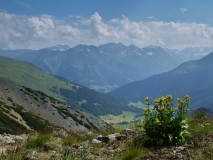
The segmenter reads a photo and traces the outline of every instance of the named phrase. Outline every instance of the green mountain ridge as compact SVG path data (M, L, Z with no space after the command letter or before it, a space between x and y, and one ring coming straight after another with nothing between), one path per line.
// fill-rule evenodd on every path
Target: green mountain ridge
M191 94L191 107L195 108L196 107L207 107L211 108L213 101L211 100L213 93L212 87L213 83L213 52L205 57L199 60L197 60L186 62L180 65L176 68L168 72L157 75L152 76L141 81L133 82L117 89L109 93L111 96L122 98L126 97L130 100L142 100L147 96L153 100L159 97L171 94L175 97L182 97L186 94Z
M114 114L120 114L124 110L132 110L132 108L128 107L109 95L103 93L99 93L95 91L68 81L61 78L55 77L57 76L50 75L40 69L37 68L33 65L26 62L16 60L4 57L0 57L0 77L6 78L22 86L30 88L34 90L42 91L49 96L53 97L77 109L80 109L84 111L92 113L96 115L104 115L109 113Z

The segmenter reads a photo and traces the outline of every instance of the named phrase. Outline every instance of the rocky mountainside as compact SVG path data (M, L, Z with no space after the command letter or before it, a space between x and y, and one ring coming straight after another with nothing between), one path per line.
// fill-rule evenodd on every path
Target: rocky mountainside
M19 133L24 131L33 129L38 130L42 130L46 128L52 127L63 128L67 130L77 131L100 130L106 130L109 126L103 121L93 115L73 108L64 104L52 97L47 96L46 94L40 91L36 91L26 87L18 85L6 79L0 78L0 125L0 132L2 133L6 132L9 133Z
M130 100L143 100L144 97L149 96L153 100L156 98L167 95L167 94L171 94L175 97L182 97L186 94L190 94L192 99L191 100L191 106L195 108L200 106L211 108L213 104L213 92L212 88L213 82L213 52L203 58L199 60L197 60L186 62L180 65L176 68L168 72L157 75L152 76L141 81L134 82L121 87L111 92L110 91L110 95L117 97L129 97Z

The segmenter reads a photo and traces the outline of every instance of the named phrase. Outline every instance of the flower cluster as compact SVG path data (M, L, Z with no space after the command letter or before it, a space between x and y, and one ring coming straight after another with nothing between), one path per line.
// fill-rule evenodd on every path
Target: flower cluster
M177 144L178 143L180 144L184 142L186 137L190 135L190 134L186 129L188 125L186 120L188 111L189 111L188 106L190 103L190 96L186 94L184 102L181 98L176 99L178 100L177 108L173 106L173 101L174 99L172 95L167 95L166 97L162 97L154 100L155 104L152 110L150 110L150 106L149 97L145 97L145 104L147 104L148 108L145 108L144 111L145 118L144 129L146 130L146 134L149 138L149 140L153 143L161 144L166 143L173 143Z

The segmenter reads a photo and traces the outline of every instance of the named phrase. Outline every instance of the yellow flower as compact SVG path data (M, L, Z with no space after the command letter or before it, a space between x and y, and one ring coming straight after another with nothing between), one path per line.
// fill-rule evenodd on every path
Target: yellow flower
M148 115L149 111L148 107L147 109L146 107L144 110L144 115Z
M146 97L145 100L148 101L149 101L149 97Z
M165 97L161 97L162 102L163 101L167 99Z
M178 106L180 109L184 108L184 107L183 103L179 103Z
M184 97L186 100L190 100L190 96L189 95L185 95Z
M178 102L181 103L183 103L183 100L180 98L178 98Z
M147 100L146 105L150 105L150 104Z
M54 150L50 151L53 153L56 153L56 151Z
M161 101L159 99L155 99L154 103L155 102L157 104Z
M159 124L160 122L158 118L155 119L155 124Z
M173 98L171 94L169 95L168 96L167 94L166 99L171 100L173 100Z
M160 111L163 111L164 110L164 106L161 106Z
M184 102L188 105L191 103L188 101Z

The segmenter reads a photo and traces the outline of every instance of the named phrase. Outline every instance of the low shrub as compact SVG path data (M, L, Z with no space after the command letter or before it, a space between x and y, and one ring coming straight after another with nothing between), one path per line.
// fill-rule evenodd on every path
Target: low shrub
M198 119L207 118L211 118L213 115L213 113L209 108L201 107L199 108L198 108L193 111L192 110L191 117L195 119L197 118Z

